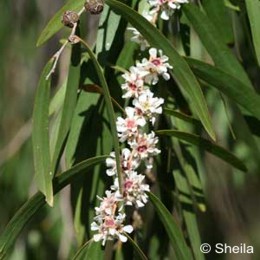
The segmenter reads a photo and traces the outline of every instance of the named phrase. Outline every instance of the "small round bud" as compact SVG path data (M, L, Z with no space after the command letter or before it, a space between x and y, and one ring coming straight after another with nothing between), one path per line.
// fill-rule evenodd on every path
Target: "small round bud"
M72 28L73 28L74 24L78 22L79 18L78 14L76 12L72 11L65 11L62 18L62 23L66 26Z
M87 11L88 11L92 14L99 14L103 11L104 5L104 0L87 0L84 6L86 10Z

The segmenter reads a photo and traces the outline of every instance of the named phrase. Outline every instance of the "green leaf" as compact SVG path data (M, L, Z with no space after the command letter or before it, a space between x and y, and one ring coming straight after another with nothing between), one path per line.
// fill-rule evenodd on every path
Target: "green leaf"
M48 23L43 30L38 39L36 45L39 46L46 42L49 39L63 27L65 27L64 26L61 21L63 13L68 10L77 12L81 10L84 5L85 0L76 0L78 1L73 0L69 0L54 16Z
M203 13L195 4L187 4L183 5L182 9L192 25L192 26L199 36L203 44L212 58L216 66L226 71L231 75L236 78L241 80L246 86L253 88L249 79L246 73L243 68L239 62L235 57L231 51L221 40L219 36L218 28L216 28L208 16Z
M205 259L204 256L200 250L201 241L196 215L194 209L193 203L191 197L189 186L187 179L183 175L180 170L176 170L174 173L174 178L176 182L176 186L178 190L179 199L181 203L182 209L183 214L188 233L189 238L193 252L194 252L195 258L196 260L200 260Z
M192 124L196 126L200 127L201 125L200 121L190 116L178 111L171 109L168 108L164 108L163 110L165 114L167 114L175 117L180 119L184 121Z
M195 74L196 75L216 88L230 98L239 104L257 118L260 119L260 96L253 90L247 87L243 82L236 78L235 78L226 72L213 66L194 59L186 58L188 63Z
M243 171L247 171L247 169L243 162L239 159L233 154L224 148L213 143L197 135L175 130L160 130L155 132L159 135L162 135L173 136L179 139L187 142L194 145L198 146L204 150L205 150L211 153L225 161L236 168L241 170Z
M211 137L215 140L215 135L209 115L208 110L203 94L199 85L195 77L191 71L189 67L185 61L177 52L168 40L162 35L160 31L156 28L143 17L135 11L130 8L124 4L118 1L114 0L106 0L106 4L108 4L114 11L119 13L133 25L148 41L152 45L163 51L165 55L169 56L169 61L172 66L173 64L173 71L174 77L181 89L185 91L188 96L191 106L196 115L199 117L203 125Z
M162 203L153 193L149 192L148 195L150 199L150 200L154 206L159 217L161 221L164 226L167 233L171 242L171 244L175 251L178 260L179 259L192 259L190 251L186 243L182 233L179 227L175 221L173 217L167 209Z
M245 0L250 25L253 41L253 42L258 63L259 67L260 65L260 22L260 1L258 0Z
M103 259L104 257L104 252L102 249L101 243L95 242L93 240L89 240L85 245L83 245L73 258L73 260L92 260Z
M114 146L116 160L116 164L119 182L120 190L121 188L121 174L120 153L120 149L117 131L116 126L116 117L113 106L108 86L102 69L94 54L91 49L86 42L81 39L80 38L81 43L85 46L88 53L96 71L100 82L100 84L103 89L104 96L106 107L108 112L108 116L110 124L112 137L113 142Z
M225 5L224 0L217 0L219 1L213 0L203 0L202 3L203 8L206 12L211 21L215 24L219 31L220 32L219 37L221 37L222 42L228 44L232 44L234 41L232 26L231 16L227 9Z
M35 171L36 183L40 191L46 196L46 200L49 205L53 207L53 192L52 183L53 173L51 170L50 149L49 136L49 112L50 90L50 80L46 80L46 77L50 70L52 65L53 60L50 60L45 67L40 78L36 94L33 113L33 118L32 137L33 145L34 165Z
M51 116L56 113L60 110L63 104L65 96L66 91L66 87L67 83L63 83L55 94L50 103L49 110L49 116Z
M16 213L5 228L0 237L0 259L3 259L7 257L8 251L13 245L24 227L45 204L44 196L39 192L38 192L23 205ZM85 174L87 170L91 167L105 161L108 156L100 156L85 160L66 171L57 176L53 179L54 187L54 194L56 194L67 185L73 182L76 178L82 174Z
M68 77L66 89L65 97L62 110L62 114L59 128L58 137L57 141L55 145L55 148L52 160L52 168L54 172L56 165L62 150L63 144L66 138L70 128L72 119L76 105L77 99L77 92L79 87L80 75L80 57L81 52L80 48L80 44L74 44L72 49L71 58L71 64L70 64Z
M131 243L135 250L138 254L140 258L140 259L144 260L148 260L148 259L143 252L136 242L126 233L123 235L127 236L129 242Z

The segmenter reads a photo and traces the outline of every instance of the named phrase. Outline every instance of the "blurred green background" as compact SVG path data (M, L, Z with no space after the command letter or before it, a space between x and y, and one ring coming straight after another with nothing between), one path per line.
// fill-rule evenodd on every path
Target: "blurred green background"
M0 0L1 16L0 33L0 133L0 233L13 215L19 208L36 190L34 179L31 137L31 120L35 92L40 73L45 63L57 49L59 38L59 34L41 48L36 48L36 41L43 27L62 4L62 0L50 1L24 0L14 1ZM232 105L228 103L226 111L217 93L211 90L207 94L207 99L212 115L219 143L233 150L240 158L244 160L249 169L247 173L237 171L221 161L208 154L204 156L203 167L206 173L206 177L204 181L207 206L207 212L198 212L198 219L203 242L207 242L213 245L218 242L224 242L235 245L242 243L249 245L254 245L255 256L260 255L260 153L259 140L251 136L249 131ZM44 208L22 234L16 244L10 259L46 259L50 257L54 259L67 259L70 253L69 244L76 244L73 232L73 224L69 202L69 190L65 189L58 197L54 209ZM246 32L242 30L236 33L239 34L239 51L244 61L244 65L256 86L259 82L259 69L252 60L246 42ZM216 257L216 259L252 259L247 255L224 255ZM235 146L229 127L230 123L237 139ZM59 78L61 77L64 65L61 61ZM259 133L256 123L253 130ZM59 80L56 75L55 81ZM249 53L248 58L244 58Z

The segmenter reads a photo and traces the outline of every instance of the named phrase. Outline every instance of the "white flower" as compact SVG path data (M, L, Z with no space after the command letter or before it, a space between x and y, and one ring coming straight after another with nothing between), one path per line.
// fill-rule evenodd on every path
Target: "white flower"
M180 9L181 5L182 4L190 2L187 0L148 0L149 4L151 5L152 9L149 14L153 14L159 11L161 11L161 13L160 17L164 20L169 20L169 17L173 14L176 9Z
M126 91L124 95L121 97L126 98L136 97L146 88L144 85L144 76L148 74L148 72L134 66L131 66L129 70L130 71L125 73L121 76L125 79L125 83L121 85L121 88Z
M130 139L137 134L138 128L139 127L143 127L146 123L145 119L144 118L137 115L136 113L136 109L135 109L132 107L126 107L125 109L126 115L127 117L125 119L121 117L118 117L116 122L119 139L120 142L124 142L125 140Z
M121 200L115 195L117 194L110 192L112 191L107 190L105 193L106 195L107 196L103 198L97 197L101 200L100 207L95 207L96 215L99 216L109 215L114 214L115 211L117 207L117 202Z
M134 205L137 207L142 207L147 203L148 199L147 200L148 196L145 192L150 191L149 186L148 184L143 184L143 183L145 176L140 174L136 174L138 173L133 171L127 174L123 184L124 190L124 191L123 195L126 202L126 205Z
M150 56L148 61L145 57L142 61L142 63L137 63L137 67L143 69L141 70L147 71L147 73L144 77L144 81L149 84L155 85L158 81L158 75L162 75L165 80L169 80L170 76L168 72L167 73L168 69L172 69L172 66L168 63L167 62L169 58L165 55L163 55L161 50L159 50L159 57L157 57L157 49L152 47L149 51Z
M128 30L132 32L133 36L131 37L131 41L138 43L140 46L140 50L143 51L149 47L150 46L146 39L142 36L138 30L132 27L128 28Z
M142 36L138 30L132 27L128 28L128 30L132 31L133 37L131 37L131 40L134 42L138 43L140 46L141 51L143 51L148 47L150 46L146 39ZM152 21L153 17L154 16L151 16L148 12L144 12L143 11L142 16L145 18L150 22Z
M123 234L126 232L127 233L131 233L133 230L133 226L129 225L124 226L123 223L125 220L125 214L120 213L116 216L112 215L105 216L104 218L99 218L91 224L91 230L94 231L98 231L98 233L93 236L94 241L97 242L102 240L102 245L104 246L107 240L112 240L116 238L118 238L120 241L125 242L127 241L127 237Z
M127 148L124 148L122 151L120 158L121 162L121 169L125 172L137 169L140 164L140 162L139 158L134 156L131 151ZM107 167L109 167L106 172L108 176L112 176L116 174L116 167L115 152L111 152L110 155L110 157L106 159L106 163Z
M141 159L145 159L151 156L159 155L160 151L156 146L158 142L158 137L156 137L154 132L149 133L151 134L139 134L135 140L133 142L129 143L131 147L136 153L136 155L140 157Z
M141 116L148 117L152 123L153 125L155 121L155 116L156 114L160 114L162 113L162 109L161 105L164 103L164 99L162 98L153 97L153 93L149 90L147 90L137 98L133 100L133 104L135 107L139 116Z

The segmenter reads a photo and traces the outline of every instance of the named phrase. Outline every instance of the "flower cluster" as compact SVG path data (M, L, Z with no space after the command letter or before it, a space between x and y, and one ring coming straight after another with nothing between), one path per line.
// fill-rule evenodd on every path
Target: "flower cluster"
M126 107L124 117L118 117L116 123L119 141L126 147L121 150L120 157L120 167L117 168L115 152L111 152L109 157L106 161L107 168L106 173L109 176L114 176L114 183L106 193L105 198L99 198L101 201L100 206L95 208L96 215L90 229L96 232L94 236L94 241L102 241L103 246L107 240L111 240L116 238L123 242L127 242L127 237L126 233L131 233L134 228L132 225L124 225L126 218L124 211L124 206L131 206L137 209L145 206L148 201L147 193L150 189L149 185L145 183L145 175L140 172L142 168L145 172L149 172L153 166L153 157L159 154L160 150L157 148L158 138L153 131L147 132L148 129L155 124L156 119L162 112L163 99L155 96L150 87L157 84L160 78L166 80L170 79L169 70L173 68L168 62L168 57L163 55L162 51L155 48L151 48L145 38L134 28L129 28L135 36L131 39L139 44L142 51L149 47L148 53L150 57L144 58L140 61L136 61L135 65L130 67L129 70L122 75L124 82L121 86L124 93L122 97L131 101L131 105ZM143 13L143 16L155 26L159 12L162 19L168 19L170 14L176 9L180 9L180 4L188 2L187 0L148 0L151 6L149 13ZM120 174L116 171L120 168Z
M132 101L132 105L125 108L125 113L124 117L118 117L116 123L119 140L121 143L125 143L126 148L122 149L120 155L120 174L117 169L115 152L111 152L109 157L106 161L107 168L106 173L109 176L115 176L113 185L106 191L104 199L99 197L101 201L100 206L95 208L96 215L90 229L95 231L94 241L102 241L103 246L107 240L111 240L116 238L123 242L127 241L126 233L130 233L134 230L132 225L124 225L127 216L123 212L124 206L131 206L137 209L145 206L148 201L147 192L150 191L149 185L145 183L145 176L139 172L144 166L147 170L151 170L153 166L153 162L152 158L161 152L157 147L158 139L153 131L147 133L146 129L154 125L158 115L162 113L162 105L165 101L161 98L155 97L150 87L158 83L159 76L168 81L170 77L168 70L172 68L168 62L168 57L163 55L162 51L154 48L149 48L149 58L145 58L141 61L137 61L135 66L130 67L129 71L125 72L122 76L125 82L121 85L123 92L123 98L128 98Z

